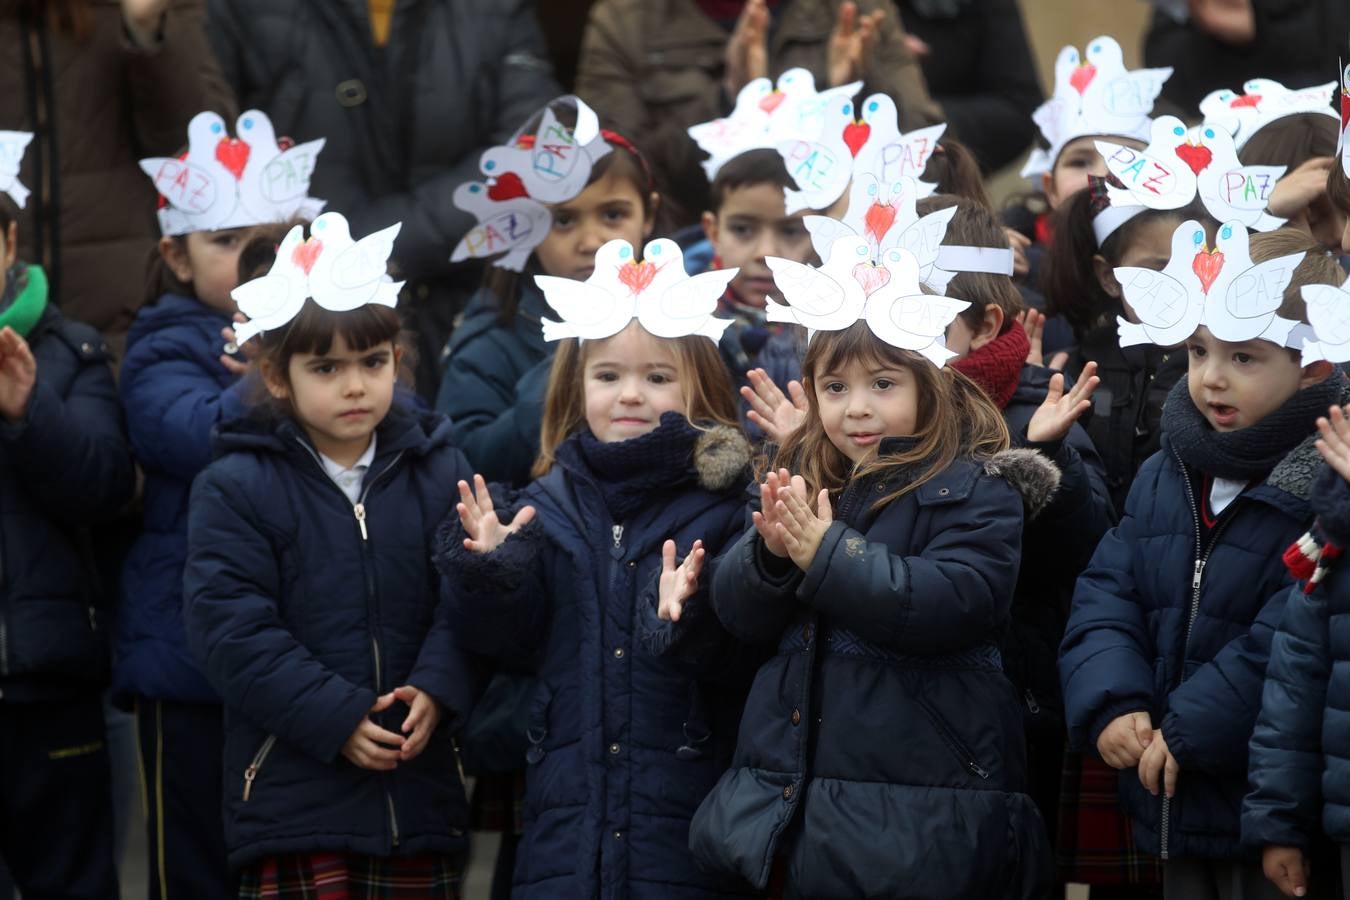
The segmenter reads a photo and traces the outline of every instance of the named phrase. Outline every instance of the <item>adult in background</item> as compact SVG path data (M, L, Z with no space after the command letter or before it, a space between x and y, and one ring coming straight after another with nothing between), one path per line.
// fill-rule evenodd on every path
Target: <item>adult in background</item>
M699 163L704 156L686 132L688 127L729 113L742 86L757 77L777 78L784 70L798 66L812 71L819 89L863 80L862 95L884 91L896 101L902 131L942 122L942 112L929 96L918 62L908 48L891 0L600 0L592 8L582 46L576 90L611 125L649 153L661 193L668 200L672 223L678 227L694 224L708 201L708 182Z
M322 166L313 174L311 193L348 218L353 234L367 234L394 222L403 223L391 260L399 279L407 279L412 320L419 334L418 387L432 397L438 384L437 361L459 307L478 283L480 271L451 268L450 251L476 220L453 205L452 195L458 184L479 178L479 154L490 145L505 143L520 122L558 93L530 0L212 0L208 0L212 43L243 106L268 113L277 131L300 141L326 137Z
M49 278L49 294L65 315L101 330L118 356L128 327L143 298L147 261L160 236L155 217L156 194L137 164L140 158L176 154L188 119L205 108L229 115L234 104L204 37L204 0L0 0L0 125L0 129L33 132L18 178L31 193L18 217L19 257L41 265Z

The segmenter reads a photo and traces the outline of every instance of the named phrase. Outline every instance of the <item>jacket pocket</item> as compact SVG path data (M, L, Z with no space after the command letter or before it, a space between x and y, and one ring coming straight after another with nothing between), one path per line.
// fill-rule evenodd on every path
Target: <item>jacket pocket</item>
M267 757L270 753L276 741L276 735L268 735L253 757L244 774L244 784L242 798L246 803L250 798L254 783Z
M968 774L983 780L988 780L990 776L989 770L981 764L975 755L937 708L927 700L921 697L916 700L932 725L957 761Z

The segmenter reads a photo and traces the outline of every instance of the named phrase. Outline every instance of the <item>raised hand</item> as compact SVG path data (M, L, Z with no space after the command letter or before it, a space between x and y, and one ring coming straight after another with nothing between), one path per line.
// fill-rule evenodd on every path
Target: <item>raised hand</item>
M1329 417L1317 419L1317 427L1321 437L1315 443L1316 448L1325 461L1345 480L1350 481L1350 406L1345 411L1336 405L1329 409Z
M121 0L122 14L128 30L135 42L142 47L149 47L155 44L162 18L168 6L168 0Z
M788 558L789 554L778 528L779 518L777 511L777 501L780 490L786 490L791 478L786 468L768 474L765 482L760 485L761 493L761 510L752 513L752 521L766 548L772 554L781 558Z
M1027 439L1036 443L1060 441L1067 435L1073 425L1091 406L1090 397L1100 383L1100 378L1096 376L1096 362L1088 362L1084 368L1081 378L1067 394L1064 390L1064 374L1058 373L1052 375L1046 399L1034 414L1027 427Z
M461 500L456 508L468 536L464 541L464 547L473 552L486 554L497 548L506 538L520 530L535 517L535 509L531 506L525 506L518 512L509 524L502 524L495 510L483 476L475 474L473 490L465 481L457 482Z
M1267 209L1274 216L1289 219L1296 219L1305 215L1310 205L1326 192L1328 174L1336 161L1333 157L1312 157L1279 179L1271 193Z
M780 445L804 422L809 410L807 394L799 381L793 380L788 383L789 396L785 396L763 368L757 368L746 372L750 385L740 387L740 393L750 404L748 418L758 426L771 441Z
M1155 730L1151 741L1141 757L1138 766L1138 772L1141 783L1156 797L1161 787L1168 798L1174 796L1179 772L1179 765L1167 746L1161 730Z
M1013 278L1025 278L1029 273L1029 261L1026 254L1026 250L1032 243L1031 239L1016 229L1005 226L1004 231L1009 241L1014 258Z
M690 552L679 566L675 566L676 546L674 540L665 540L662 550L662 571L659 582L658 617L662 620L676 622L680 620L684 604L698 590L698 582L706 552L700 539L693 543Z
M779 521L777 526L789 555L795 565L804 571L809 569L824 536L833 521L832 510L827 489L820 491L817 500L817 511L813 513L804 497L804 481L797 490L779 491L776 506Z
M358 767L375 771L384 771L396 769L405 743L405 737L382 728L368 718L363 718L341 749L342 755ZM377 714L389 708L397 700L395 691L378 697L366 715Z
M768 76L768 37L770 14L764 0L747 0L738 19L726 46L724 56L724 86L728 99L732 101L745 85L756 78Z
M0 328L0 416L10 423L18 423L25 417L29 401L36 381L37 363L25 339L10 327Z
M400 762L412 760L422 752L441 719L441 708L438 702L425 692L411 685L405 685L395 689L392 696L409 706L410 710L401 727L402 732L408 735L399 756Z
M850 1L840 5L835 27L829 39L827 54L827 67L829 86L834 87L864 78L869 57L879 38L881 27L885 20L885 12L878 10L859 16L856 3Z

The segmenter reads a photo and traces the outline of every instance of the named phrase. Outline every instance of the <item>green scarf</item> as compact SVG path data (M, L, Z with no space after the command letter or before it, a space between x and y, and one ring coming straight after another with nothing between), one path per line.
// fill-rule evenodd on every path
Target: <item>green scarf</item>
M48 281L41 266L17 262L6 274L5 288L0 297L0 328L11 327L21 336L26 338L41 317L46 308L48 296Z

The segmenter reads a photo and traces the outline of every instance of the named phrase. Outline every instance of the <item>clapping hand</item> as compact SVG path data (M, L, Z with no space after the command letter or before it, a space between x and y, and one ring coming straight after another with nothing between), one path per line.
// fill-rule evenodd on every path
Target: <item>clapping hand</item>
M676 622L680 620L684 604L698 590L698 581L706 553L700 540L695 541L689 553L679 566L675 566L676 546L674 540L665 540L662 550L662 571L659 583L658 617L662 620Z
M800 382L793 380L788 383L789 396L785 396L763 368L755 368L746 373L751 385L741 387L740 392L750 405L748 417L773 442L781 445L805 419L809 411L807 395Z

